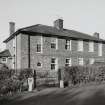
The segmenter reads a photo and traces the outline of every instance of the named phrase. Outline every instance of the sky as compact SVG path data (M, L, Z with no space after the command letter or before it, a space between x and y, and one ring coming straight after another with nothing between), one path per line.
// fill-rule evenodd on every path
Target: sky
M53 21L59 18L63 18L64 22L64 28L76 30L78 31L92 35L93 35L94 32L96 32L100 33L100 38L105 39L105 0L0 0L0 51L5 49L5 44L3 44L3 40L5 40L9 35L9 22L15 22L16 26L16 30L20 28L32 25L39 24L49 25L53 26Z

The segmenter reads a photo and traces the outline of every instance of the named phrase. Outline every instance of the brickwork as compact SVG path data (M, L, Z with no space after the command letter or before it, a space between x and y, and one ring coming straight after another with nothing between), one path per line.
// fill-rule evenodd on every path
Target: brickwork
M71 58L72 64L73 65L77 65L78 63L78 58L82 57L83 59L84 57L84 64L87 64L89 62L89 58L94 58L96 60L101 60L105 61L104 57L105 55L105 44L103 44L103 56L101 57L98 56L98 43L95 42L94 45L94 52L89 52L89 43L88 41L84 41L83 44L83 51L77 51L77 48L78 40L72 40L71 45L71 51L65 49L66 39L62 38L58 38L58 49L51 49L51 38L54 38L52 37L43 37L42 43L43 43L42 53L36 53L37 43L40 43L41 36L40 35L42 34L37 34L33 36L31 34L30 39L30 67L37 70L51 70L51 58L54 57L58 59L58 66L61 67L65 66L65 62L66 58ZM16 56L17 60L16 61L16 65L17 69L24 68L28 68L29 59L28 56L28 35L20 34L17 37L17 50ZM9 47L10 52L13 53L13 51L11 47L12 43L12 40L8 42L7 47L8 49ZM42 64L41 67L38 67L37 64L39 61Z
M71 51L67 50L65 50L65 46L66 42L65 39L58 38L58 47L57 51L56 49L51 49L51 37L43 37L43 53L37 53L36 50L37 41L40 39L40 36L31 36L30 43L31 43L30 48L31 46L30 50L31 48L31 67L35 69L51 70L49 69L51 69L50 65L51 67L51 58L53 57L58 58L58 63L59 67L65 66L65 62L66 58L71 58L72 60L72 65L77 65L78 63L77 59L79 58L77 57L83 57L84 59L84 64L87 64L89 62L89 58L93 58L97 60L97 59L99 60L103 60L105 61L103 57L104 55L101 57L98 56L98 43L95 42L94 45L94 52L89 52L88 43L90 42L84 41L83 46L84 44L84 48L83 52L78 52L77 49L77 40L72 40L72 49ZM37 65L38 62L41 62L42 64L42 68L38 68ZM104 44L103 47L103 55L104 53L105 49L104 45L105 46Z

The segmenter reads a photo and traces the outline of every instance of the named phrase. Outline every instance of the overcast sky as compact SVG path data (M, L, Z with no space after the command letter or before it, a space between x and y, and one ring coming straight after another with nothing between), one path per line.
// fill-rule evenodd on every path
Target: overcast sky
M53 25L53 21L58 18L61 17L63 18L64 22L64 28L72 29L75 30L86 33L91 35L95 32L99 32L100 33L100 37L105 39L105 0L0 0L0 49L4 49L4 44L1 42L9 36L9 22L12 21L16 23L16 29L23 27L32 25L36 24Z

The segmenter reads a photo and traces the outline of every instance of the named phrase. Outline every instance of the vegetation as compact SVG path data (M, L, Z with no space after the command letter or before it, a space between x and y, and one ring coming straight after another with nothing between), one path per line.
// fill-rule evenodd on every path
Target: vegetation
M16 71L12 69L8 69L5 65L0 71L0 95L6 95L10 94L8 95L18 92L23 91L28 89L27 78L33 75L32 70L30 69L25 69L21 70L19 74L18 75L14 72Z
M97 66L91 65L93 66L76 66L66 67L61 70L63 74L63 77L62 78L65 82L70 81L72 82L70 83L74 85L84 83L86 83L84 84L92 82L100 83L104 81L105 79L105 66Z

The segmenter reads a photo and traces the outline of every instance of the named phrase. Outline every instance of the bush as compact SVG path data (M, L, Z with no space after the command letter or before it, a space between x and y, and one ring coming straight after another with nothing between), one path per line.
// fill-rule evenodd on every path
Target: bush
M83 83L96 82L100 82L101 80L101 82L105 80L105 66L92 66L94 65L90 66L89 65L87 66L77 66L65 67L61 70L62 72L62 77L65 83L67 83L67 81L72 81L70 82L74 85L79 83Z
M22 69L19 74L18 76L19 80L24 80L28 79L28 78L33 76L33 72L32 69L26 68L27 69Z
M27 78L31 76L33 76L32 69L25 69L21 70L21 72L17 75L15 74L15 70L10 69L10 70L7 68L3 67L0 71L0 94L2 95L15 93L15 92L28 90L28 85L25 85L25 80L27 83Z

